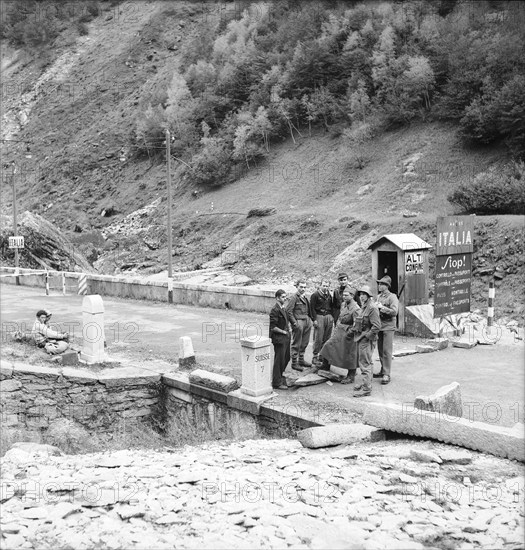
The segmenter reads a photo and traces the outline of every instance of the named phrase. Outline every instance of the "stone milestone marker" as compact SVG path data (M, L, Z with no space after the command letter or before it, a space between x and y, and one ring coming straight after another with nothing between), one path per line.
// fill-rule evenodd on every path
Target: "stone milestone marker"
M271 357L271 353L270 346L272 341L268 338L262 338L258 336L254 336L241 339L242 367L242 381L241 392L249 396L258 397L271 394L273 391L271 383L272 376Z
M82 307L82 313L83 327L82 331L83 337L83 342L81 354L81 360L91 364L92 363L100 362L106 359L104 348L105 339L104 324L104 308L102 299L100 295L89 295L83 298Z

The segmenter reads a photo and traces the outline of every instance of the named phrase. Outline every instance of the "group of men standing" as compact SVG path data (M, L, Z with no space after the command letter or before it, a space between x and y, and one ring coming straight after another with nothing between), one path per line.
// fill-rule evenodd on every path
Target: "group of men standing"
M375 301L369 285L362 285L356 290L349 287L348 274L340 273L338 277L339 287L330 293L330 282L326 279L322 280L318 289L308 298L305 293L307 285L305 279L296 282L297 292L288 299L287 292L281 289L276 292L276 303L270 313L270 335L274 348L273 387L277 389L288 389L283 374L291 358L291 368L298 371L313 367L315 371L329 370L331 365L345 369L347 373L340 383L345 384L354 383L357 367L361 370L362 382L354 385L354 397L370 396L372 389L372 378L381 378L381 384L388 384L390 380L394 333L397 323L398 297L390 291L392 280L386 275L377 281L378 295ZM374 376L372 366L372 354L377 342L382 371ZM312 326L314 330L313 345L313 364L306 362L304 355L310 339Z

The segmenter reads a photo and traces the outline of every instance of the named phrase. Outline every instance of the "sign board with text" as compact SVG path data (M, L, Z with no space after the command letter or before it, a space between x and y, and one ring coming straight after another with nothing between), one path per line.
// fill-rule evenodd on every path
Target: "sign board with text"
M470 311L471 288L471 279L472 271L471 254L456 254L445 256L436 256L436 263L435 287L434 306L434 317L439 317L447 315L468 312Z
M10 249L17 249L24 248L24 237L22 236L10 236L8 239L8 245Z
M469 254L473 252L474 216L447 216L437 218L437 229L436 256L459 254Z
M424 273L424 264L423 251L419 252L405 252L405 275L414 274L420 274Z

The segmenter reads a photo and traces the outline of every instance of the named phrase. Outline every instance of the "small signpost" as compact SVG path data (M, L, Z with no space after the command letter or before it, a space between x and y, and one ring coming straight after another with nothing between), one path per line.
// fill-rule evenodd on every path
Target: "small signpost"
M436 259L435 278L434 318L470 311L472 267L473 239L473 216L448 216L438 218L437 225Z
M10 236L8 239L8 245L10 249L23 249L24 247L24 236Z

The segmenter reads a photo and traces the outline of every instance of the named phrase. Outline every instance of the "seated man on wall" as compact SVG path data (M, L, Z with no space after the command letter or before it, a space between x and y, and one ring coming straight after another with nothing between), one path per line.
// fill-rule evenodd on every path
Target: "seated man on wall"
M69 338L69 334L56 331L49 326L49 321L52 314L45 310L39 310L36 315L36 320L32 328L32 336L37 346L40 347L45 348L46 352L52 355L61 354L69 348L69 345L67 341Z

